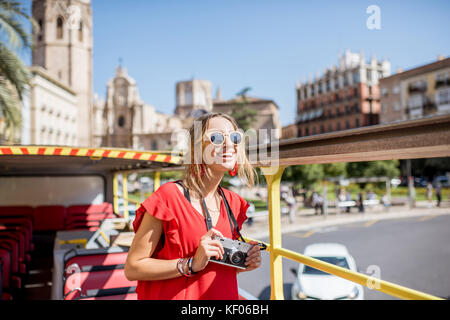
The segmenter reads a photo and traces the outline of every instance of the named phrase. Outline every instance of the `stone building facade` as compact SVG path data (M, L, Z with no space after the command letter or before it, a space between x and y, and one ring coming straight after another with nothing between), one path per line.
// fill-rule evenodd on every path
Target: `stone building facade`
M31 67L30 69L32 76L29 93L28 97L22 107L22 125L21 144L52 145L77 145L78 141L78 102L76 93L66 86L49 75L47 71L40 67Z
M314 80L310 79L301 84L297 84L297 132L298 136L305 136L365 126L378 124L380 111L380 97L378 85L380 79L390 75L390 64L387 60L379 61L374 57L366 63L363 53L353 53L347 50L344 55L339 58L339 64L326 70L322 76L317 75Z
M104 146L122 148L127 148L151 150L169 150L173 147L171 139L171 133L183 127L184 122L182 117L175 115L170 115L162 113L156 111L154 106L147 104L140 99L138 88L135 80L128 75L126 69L122 67L117 67L115 76L107 83L106 101L96 98L94 105L94 126L95 130L94 145L98 147Z
M380 83L382 111L380 117L380 123L388 123L405 120L414 119L437 115L450 114L450 58L445 58L440 56L437 61L390 76L381 80Z
M77 140L76 145L83 146L92 146L93 129L92 124L93 105L92 61L93 36L92 31L92 12L90 0L32 0L32 15L39 26L39 30L33 30L33 37L34 47L32 53L32 65L42 67L50 77L67 87L76 94L78 110L77 117Z
M256 115L254 123L252 123L251 128L256 130L263 129L267 132L267 141L259 141L259 143L264 143L273 140L281 139L281 126L279 116L279 107L273 100L254 97L246 97L248 108L256 111ZM218 112L232 115L233 108L243 102L243 97L237 97L226 101L217 99L214 101L213 112Z

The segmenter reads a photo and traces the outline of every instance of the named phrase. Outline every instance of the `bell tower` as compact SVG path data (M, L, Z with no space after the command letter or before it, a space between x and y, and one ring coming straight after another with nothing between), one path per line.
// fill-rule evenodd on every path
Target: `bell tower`
M45 68L54 78L70 88L77 94L78 107L78 146L93 146L93 104L92 61L93 33L91 0L32 0L32 16L38 24L40 30L34 30L33 35L34 48L32 54L32 64Z

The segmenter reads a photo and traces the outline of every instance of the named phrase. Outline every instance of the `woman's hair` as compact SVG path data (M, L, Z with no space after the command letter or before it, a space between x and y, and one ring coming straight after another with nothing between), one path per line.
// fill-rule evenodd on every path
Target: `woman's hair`
M189 144L187 153L184 157L185 161L186 161L183 182L185 186L199 195L204 196L205 187L201 177L202 174L209 175L209 171L204 166L203 156L205 145L206 145L203 138L207 129L208 129L209 120L216 117L221 117L231 122L235 130L239 130L237 122L230 116L223 113L207 113L194 119L194 121L189 131ZM237 172L236 176L242 180L248 187L253 187L257 178L256 171L249 162L246 156L244 144L245 140L243 135L242 141L237 147ZM201 154L195 154L195 152L199 152L201 149ZM201 159L201 161L193 161L197 159ZM201 135L199 130L201 126Z

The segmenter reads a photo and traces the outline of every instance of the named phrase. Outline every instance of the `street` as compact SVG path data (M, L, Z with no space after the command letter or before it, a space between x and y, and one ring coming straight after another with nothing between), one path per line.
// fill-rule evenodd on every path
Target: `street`
M365 273L375 266L379 267L381 279L413 289L448 299L450 298L450 279L448 272L450 265L450 247L448 243L450 239L450 215L425 215L427 216L385 220L373 220L327 227L284 234L282 240L282 247L301 253L308 244L323 242L333 242L345 245L354 258L360 272ZM268 252L264 252L262 265L259 269L238 275L238 286L260 299L270 299L270 258ZM284 298L290 300L290 290L295 277L289 269L297 268L298 264L288 259L283 259ZM380 292L364 287L364 296L366 300L392 299L396 298ZM261 240L267 242L267 238Z

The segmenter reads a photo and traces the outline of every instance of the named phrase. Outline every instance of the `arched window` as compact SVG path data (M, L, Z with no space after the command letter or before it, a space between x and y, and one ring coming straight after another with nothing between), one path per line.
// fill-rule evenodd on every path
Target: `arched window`
M57 20L57 39L62 39L63 37L63 19L62 17L58 17Z
M125 117L121 115L118 120L118 123L119 127L124 127L125 123Z
M78 35L78 39L81 43L83 40L83 23L81 20L79 24Z
M43 35L43 22L41 18L38 22L39 27L38 36L38 41L42 41Z

